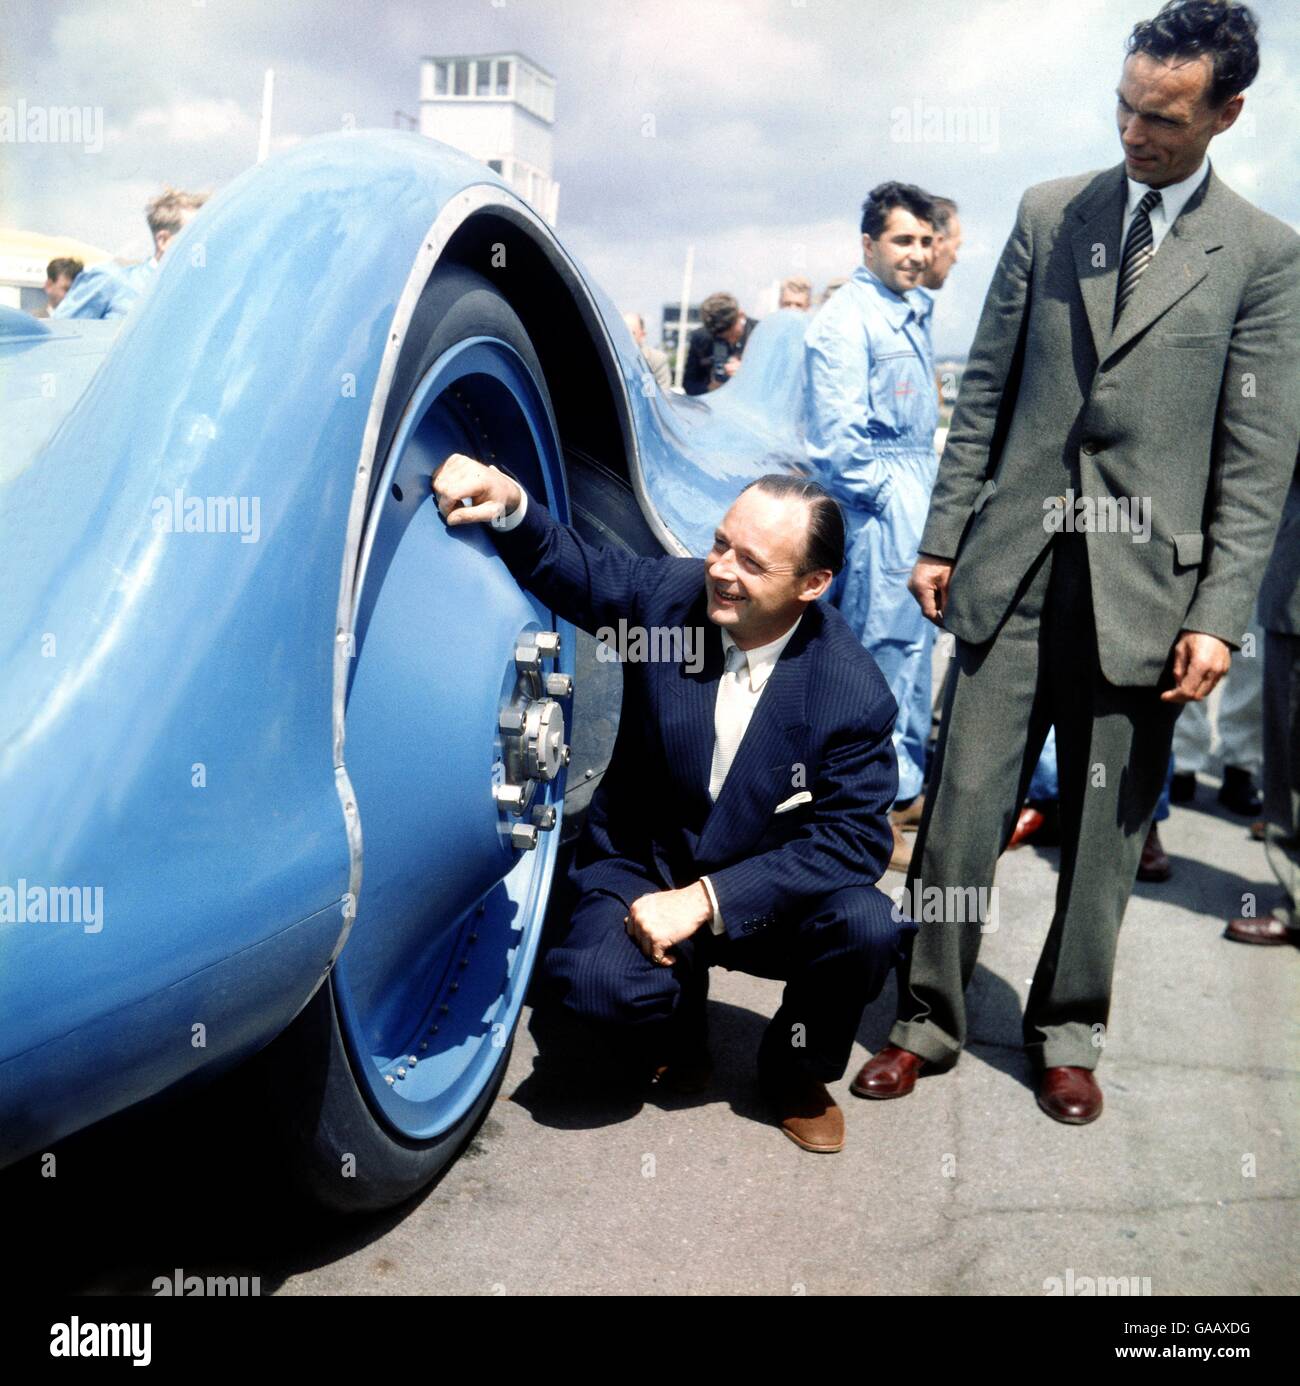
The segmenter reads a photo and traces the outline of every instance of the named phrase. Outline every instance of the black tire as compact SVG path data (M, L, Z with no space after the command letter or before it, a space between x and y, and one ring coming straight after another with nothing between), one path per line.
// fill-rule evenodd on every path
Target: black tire
M407 1142L377 1120L354 1074L339 1024L332 982L328 977L292 1024L255 1063L261 1068L261 1086L291 1156L293 1188L309 1202L335 1213L378 1212L402 1203L442 1173L474 1136L501 1088L514 1044L511 1035L487 1085L465 1117L441 1137L426 1143Z

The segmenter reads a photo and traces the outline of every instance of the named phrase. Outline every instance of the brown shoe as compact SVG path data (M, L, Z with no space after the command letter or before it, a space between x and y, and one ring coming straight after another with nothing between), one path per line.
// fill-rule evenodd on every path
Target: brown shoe
M911 1093L925 1062L920 1056L901 1048L888 1045L863 1065L850 1086L850 1091L859 1097L882 1099L902 1097Z
M915 828L919 827L925 806L925 797L923 793L916 796L907 807L891 810L891 820L898 828Z
M893 824L893 850L888 869L906 873L910 867L912 856L912 842L904 836L897 824Z
M1242 943L1274 946L1297 941L1297 931L1284 920L1272 914L1261 917L1231 919L1225 928L1224 937Z
M804 1075L763 1073L760 1069L760 1083L783 1131L793 1142L805 1150L816 1153L836 1153L842 1150L845 1142L845 1125L842 1111L823 1083Z
M1077 1067L1060 1066L1047 1068L1042 1075L1037 1100L1041 1109L1055 1120L1068 1124L1088 1124L1101 1115L1103 1104L1102 1093L1090 1070Z
M1034 836L1044 824L1044 815L1038 810L1026 804L1020 811L1014 831L1008 843L1008 850L1015 849Z
M1156 826L1153 822L1143 846L1136 879L1146 882L1162 882L1168 880L1172 873L1170 862L1160 841Z

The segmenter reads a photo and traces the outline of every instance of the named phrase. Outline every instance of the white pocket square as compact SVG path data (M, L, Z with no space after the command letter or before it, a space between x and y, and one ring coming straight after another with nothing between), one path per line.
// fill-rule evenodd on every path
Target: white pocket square
M805 803L810 803L813 798L811 792L805 790L795 794L778 805L773 811L774 815L782 813L797 807Z

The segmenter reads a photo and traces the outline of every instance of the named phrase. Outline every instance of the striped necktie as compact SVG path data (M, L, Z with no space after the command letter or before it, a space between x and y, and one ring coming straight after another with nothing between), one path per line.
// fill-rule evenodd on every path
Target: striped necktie
M743 716L745 697L749 682L746 652L734 644L729 647L715 705L715 738L711 767L709 790L710 798L716 800L729 771L749 721Z
M1149 265L1153 255L1153 233L1149 214L1162 201L1160 190L1151 189L1141 199L1130 226L1122 257L1113 325L1117 324L1142 275Z

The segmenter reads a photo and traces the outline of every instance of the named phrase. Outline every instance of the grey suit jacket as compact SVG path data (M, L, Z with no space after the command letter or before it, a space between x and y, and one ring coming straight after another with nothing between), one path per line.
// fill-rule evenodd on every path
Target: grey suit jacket
M944 624L962 639L976 644L991 639L1009 609L1020 581L1053 534L1047 523L1078 497L1135 499L1147 509L1149 540L1116 529L1086 533L1097 638L1103 674L1115 685L1157 684L1181 629L1209 632L1238 648L1249 622L1300 438L1300 238L1283 223L1248 204L1211 172L1170 229L1112 332L1126 182L1122 166L1041 184L1026 191L987 297L960 391L920 548L923 553L955 560Z
M1266 630L1300 637L1300 454L1298 454L1294 473L1271 557L1263 579L1258 605L1260 625Z

